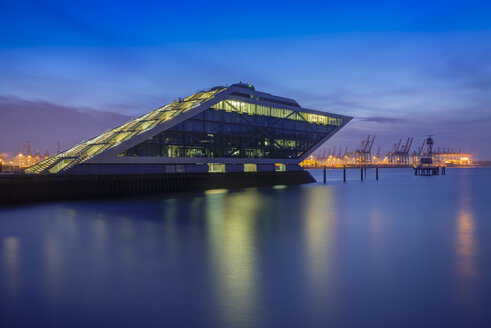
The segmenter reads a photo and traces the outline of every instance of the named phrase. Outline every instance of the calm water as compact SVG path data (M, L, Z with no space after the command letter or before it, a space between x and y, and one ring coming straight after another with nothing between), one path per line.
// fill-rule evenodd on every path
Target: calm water
M0 326L98 327L103 326L126 327L158 326L165 327L491 327L491 169L449 169L444 177L414 177L410 169L381 170L378 183L369 171L368 181L359 182L359 171L349 172L349 183L342 184L340 171L328 171L329 183L199 194L105 202L69 202L0 209ZM314 176L321 180L323 171L313 171Z

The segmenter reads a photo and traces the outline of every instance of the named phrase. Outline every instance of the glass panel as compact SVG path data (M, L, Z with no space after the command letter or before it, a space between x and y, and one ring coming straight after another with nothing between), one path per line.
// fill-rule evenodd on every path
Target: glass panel
M207 165L209 165L209 172L214 173L222 173L226 172L225 168L225 164L212 163Z
M257 165L255 164L250 163L246 163L245 165L244 163L244 172L257 172Z
M62 153L54 155L46 160L41 162L26 169L26 173L44 173L42 172L56 173L63 169L72 165L80 163L134 136L144 132L169 119L212 98L218 93L226 88L218 88L211 91L201 91L194 94L183 100L175 101L154 110L136 119L131 120L114 129L107 131L100 135L90 140L81 143ZM200 152L189 150L186 154L186 149L163 149L160 144L158 147L152 146L140 146L126 153L130 156L138 156L138 154L145 156L163 156L166 152L173 155L184 156L196 156ZM58 160L67 158L71 157L66 160Z
M286 165L284 164L279 163L275 163L275 164L276 171L283 172L281 171L286 171Z
M73 159L63 159L59 161L57 163L49 169L49 173L55 173L59 171L65 167L73 161L75 160Z
M326 136L329 131L313 131L309 127L309 123L297 121L297 125L289 119L281 119L289 124L274 124L279 118L254 115L250 116L241 114L236 111L223 111L216 117L217 109L209 109L204 112L173 127L153 137L121 154L123 156L184 157L225 158L279 158L290 159L297 158ZM298 126L302 129L307 128L306 131L294 129ZM324 125L314 125L318 127L324 129Z
M310 123L328 125L334 125L338 126L342 124L342 119L334 118L325 115L301 112L297 114L291 110L285 109L252 104L234 100L224 100L213 106L215 109L227 111L234 111L243 114L265 116L280 118L287 118L291 120L306 121Z

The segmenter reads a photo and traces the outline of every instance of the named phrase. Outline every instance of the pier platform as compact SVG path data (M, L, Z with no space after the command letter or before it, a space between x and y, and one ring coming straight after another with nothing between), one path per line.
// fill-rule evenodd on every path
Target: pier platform
M429 176L440 175L440 167L438 166L416 166L418 167L414 167L414 171L415 175L420 176ZM441 167L441 175L445 175L445 166Z
M9 205L26 203L73 200L92 199L115 198L147 194L170 193L200 191L211 189L256 187L265 186L301 184L316 182L308 171L287 171L285 172L252 172L208 173L157 174L139 175L68 175L64 176L54 175L0 175L0 205Z

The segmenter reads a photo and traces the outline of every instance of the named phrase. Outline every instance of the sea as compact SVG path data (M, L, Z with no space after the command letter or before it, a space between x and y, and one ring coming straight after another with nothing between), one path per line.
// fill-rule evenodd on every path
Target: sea
M414 176L412 169L380 169L378 182L374 170L368 169L366 179L361 181L360 170L348 170L347 182L343 182L342 170L327 170L327 184L323 183L323 170L310 171L319 182L305 185L227 190L210 190L200 193L147 196L120 200L111 200L48 203L0 208L0 327L491 327L491 168L448 168L445 176Z

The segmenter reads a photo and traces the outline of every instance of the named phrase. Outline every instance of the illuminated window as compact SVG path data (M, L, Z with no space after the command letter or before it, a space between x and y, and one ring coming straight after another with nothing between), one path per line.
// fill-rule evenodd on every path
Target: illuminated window
M233 111L244 114L253 115L267 116L279 118L286 118L291 120L306 121L310 123L326 125L341 125L343 120L323 115L303 112L299 113L296 113L291 110L258 105L234 100L224 100L213 106L212 108L230 112Z
M209 166L209 172L212 173L224 173L226 172L225 168L225 164L214 163L210 163Z
M275 163L275 167L276 171L286 171L286 165L281 163Z
M61 159L63 160L59 160L54 166L49 169L49 173L56 173L58 172L69 164L73 161L75 160L73 159Z
M250 163L246 163L245 165L244 163L244 172L257 172L257 165L255 164Z

